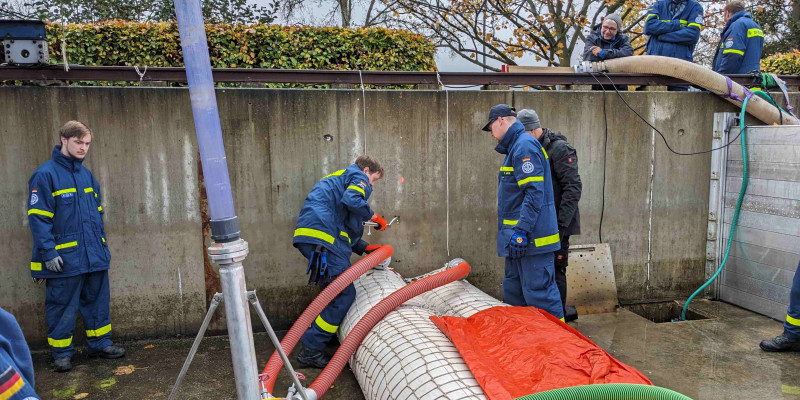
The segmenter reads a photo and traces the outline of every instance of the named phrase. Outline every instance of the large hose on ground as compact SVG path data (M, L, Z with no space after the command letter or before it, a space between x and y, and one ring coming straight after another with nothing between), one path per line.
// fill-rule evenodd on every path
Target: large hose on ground
M295 322L281 341L281 345L287 354L291 353L308 327L312 324L314 320L331 301L343 290L362 275L393 254L393 248L389 245L383 245L378 249L355 263L341 274L320 293L312 302ZM283 364L277 351L274 351L262 373L265 374L262 379L267 390L272 394L278 374Z
M396 291L381 301L366 313L344 340L329 363L318 377L306 391L309 400L317 400L325 394L364 338L377 323L393 310L410 299L420 294L463 278L469 273L470 267L466 262L462 262L455 267L414 282Z
M800 125L798 119L764 100L756 96L748 96L743 86L731 81L724 76L701 66L687 61L669 57L646 55L645 56L627 57L613 59L605 61L586 63L576 67L576 72L601 72L655 74L668 76L681 79L708 90L712 93L725 97L732 94L741 99L749 98L747 112L767 124ZM743 101L728 97L725 99L740 107Z
M407 301L384 317L365 337L350 359L349 366L356 378L367 400L425 400L429 399L446 400L487 400L483 390L454 344L430 319L436 315L428 306L424 298L426 294L465 281L461 280L430 291ZM337 331L340 342L344 341L349 334L366 313L388 296L406 286L408 281L393 269L377 267L354 282L357 297ZM465 260L457 258L448 262L446 268L456 267Z
M676 392L669 389L654 386L638 384L618 384L611 384L582 385L545 391L517 398L516 400L571 400L575 399L588 400L691 400L691 398Z

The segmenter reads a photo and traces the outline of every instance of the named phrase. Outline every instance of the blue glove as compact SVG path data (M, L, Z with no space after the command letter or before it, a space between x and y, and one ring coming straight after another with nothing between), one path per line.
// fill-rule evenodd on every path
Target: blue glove
M528 242L527 237L527 232L516 228L510 240L508 245L510 258L520 258L526 256Z

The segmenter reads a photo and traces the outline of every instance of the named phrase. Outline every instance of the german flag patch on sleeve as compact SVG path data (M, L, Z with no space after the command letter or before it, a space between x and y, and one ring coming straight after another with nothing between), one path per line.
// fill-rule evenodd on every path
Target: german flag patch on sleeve
M22 378L13 367L10 366L0 374L0 400L6 400L21 390L25 383Z

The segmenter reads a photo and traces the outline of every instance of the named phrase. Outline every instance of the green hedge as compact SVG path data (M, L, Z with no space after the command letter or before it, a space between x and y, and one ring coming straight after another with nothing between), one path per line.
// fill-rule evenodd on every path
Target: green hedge
M800 74L800 52L796 49L786 53L778 53L762 59L760 63L762 72L780 74L795 75Z
M264 25L206 25L212 67L294 69L434 71L435 46L423 36L406 31L377 28L354 29L334 27L311 27ZM177 24L168 22L144 23L121 21L107 21L99 23L62 25L51 24L47 25L51 63L63 63L61 42L66 35L66 46L69 63L96 66L148 66L153 67L184 66Z

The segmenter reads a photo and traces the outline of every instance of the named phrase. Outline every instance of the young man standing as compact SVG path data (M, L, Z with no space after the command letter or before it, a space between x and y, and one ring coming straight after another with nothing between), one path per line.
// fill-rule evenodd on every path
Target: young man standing
M505 257L505 275L503 281L503 301L514 306L534 306L544 310L563 321L563 308L554 278L554 252L560 249L560 243L557 220L554 204L552 179L548 161L540 143L530 135L526 134L523 125L517 120L515 111L507 104L498 104L490 109L488 121L482 130L490 132L498 143L494 150L505 155L499 174L498 201L498 227L497 248L498 256Z
M82 165L90 146L93 135L89 128L79 121L69 121L60 128L60 144L54 147L51 159L39 167L29 180L28 219L33 238L33 249L30 267L32 277L36 280L46 279L46 318L48 326L48 339L56 373L71 370L71 358L74 352L73 334L77 313L81 314L86 332L90 356L117 358L124 356L124 349L113 345L111 338L111 327L109 311L110 296L108 274L110 255L104 230L102 200L100 185L87 168Z
M745 11L745 3L738 0L728 2L724 9L724 16L726 23L721 35L719 47L712 64L715 72L722 74L745 74L755 71L760 71L760 63L764 41L764 34L760 27L752 18L751 14Z
M359 156L353 165L329 174L316 184L306 199L298 218L294 233L293 244L309 261L307 271L309 275L309 284L317 284L323 289L350 266L350 257L353 252L361 255L378 249L381 245L370 245L362 239L363 223L367 221L377 222L379 231L386 229L386 221L371 209L367 202L372 192L374 183L383 176L383 169L377 161L369 156ZM300 339L303 348L297 358L300 365L304 367L324 368L331 359L322 352L328 341L333 337L355 298L356 291L352 283L340 293L320 314Z

